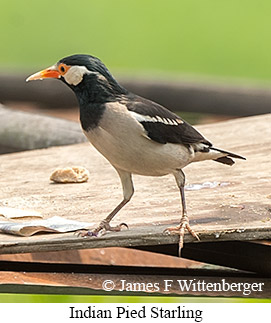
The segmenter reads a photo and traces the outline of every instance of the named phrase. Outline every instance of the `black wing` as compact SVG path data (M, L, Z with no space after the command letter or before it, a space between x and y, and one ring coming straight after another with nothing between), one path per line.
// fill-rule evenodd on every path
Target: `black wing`
M185 144L202 143L206 144L211 147L211 143L206 140L199 132L188 123L181 119L179 116L160 105L156 103L140 97L136 96L131 99L125 103L129 111L133 112L137 119L144 127L148 135L148 137L157 142L162 144L171 143L181 143Z

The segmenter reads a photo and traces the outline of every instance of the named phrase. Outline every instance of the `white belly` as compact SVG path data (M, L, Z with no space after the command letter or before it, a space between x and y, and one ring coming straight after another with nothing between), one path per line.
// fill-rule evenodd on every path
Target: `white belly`
M145 131L142 125L132 118L127 110L123 105L113 103L106 111L98 127L85 133L86 136L96 149L115 167L135 174L151 176L162 176L173 172L177 169L182 168L191 162L193 157L192 153L185 146L177 144L161 144L149 139L145 135Z
M94 131L88 132L86 135L95 148L115 167L135 174L153 176L162 176L174 172L174 170L185 167L191 160L188 153L188 149L183 146L174 144L161 144L153 142L142 136L135 145L134 141L125 139L125 142L117 139L100 128Z

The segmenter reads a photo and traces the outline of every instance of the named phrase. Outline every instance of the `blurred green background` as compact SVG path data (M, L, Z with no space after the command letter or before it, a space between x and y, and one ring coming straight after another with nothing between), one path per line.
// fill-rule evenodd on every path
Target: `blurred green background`
M155 75L164 74L220 77L238 79L250 79L267 82L271 79L270 67L271 37L271 1L265 0L223 0L219 1L211 0L128 0L81 0L73 1L67 0L25 1L15 0L1 0L1 36L0 69L5 70L27 70L51 65L64 56L76 53L88 53L97 56L114 72L129 73L141 73Z
M99 57L113 73L121 73L129 75L144 75L154 77L183 77L224 79L230 81L270 83L271 79L270 59L271 47L271 0L166 0L53 0L40 1L28 0L1 0L1 16L0 23L1 33L0 72L19 72L26 71L30 73L53 64L61 58L76 53L87 53ZM15 298L11 295L10 301L21 301ZM64 296L62 301L68 301ZM34 298L27 301L35 301Z
M270 299L245 298L223 297L191 297L171 296L167 297L150 295L148 296L133 296L91 295L68 295L30 294L9 294L1 295L0 293L0 302L5 303L19 302L22 303L271 303Z

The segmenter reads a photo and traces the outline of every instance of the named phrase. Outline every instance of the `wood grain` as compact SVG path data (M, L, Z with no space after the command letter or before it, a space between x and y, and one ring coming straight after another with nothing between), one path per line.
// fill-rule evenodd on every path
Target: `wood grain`
M217 187L191 191L187 190L186 194L190 223L203 241L271 239L271 114L245 118L197 127L216 147L232 151L247 157L246 161L239 160L231 167L210 161L193 164L184 169L188 185L216 182L222 184ZM87 143L9 154L0 156L0 205L39 211L47 218L56 215L73 219L98 223L115 207L122 197L121 187L117 174L108 162L92 147ZM111 233L99 238L79 238L72 234L40 234L26 238L0 234L0 253L32 252L105 247L176 243L179 237L163 235L163 229L170 225L178 223L180 216L179 194L173 176L157 177L134 176L135 194L131 202L117 215L112 224L126 222L130 228L119 233ZM54 184L49 181L50 175L55 168L75 165L86 167L90 172L90 179L87 183L77 184ZM192 237L185 235L185 241L192 241Z

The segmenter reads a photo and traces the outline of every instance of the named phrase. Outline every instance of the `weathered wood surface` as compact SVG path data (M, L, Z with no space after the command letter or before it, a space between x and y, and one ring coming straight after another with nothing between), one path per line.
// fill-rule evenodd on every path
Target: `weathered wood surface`
M228 183L216 187L186 192L190 222L203 241L246 240L271 239L271 128L271 114L262 116L244 118L226 122L198 127L201 132L218 147L230 150L247 157L247 161L238 161L231 167L210 161L192 164L185 169L188 185L209 182ZM0 156L0 205L40 211L47 217L56 215L79 220L98 223L105 217L122 198L122 192L117 174L107 161L87 143L4 155ZM135 194L132 200L114 219L113 224L124 222L129 224L130 230L108 234L100 238L78 238L73 233L63 234L41 234L26 238L0 234L0 253L8 253L31 252L91 248L114 246L133 246L177 243L179 237L163 235L163 229L170 225L178 223L180 216L179 195L173 176L157 177L134 176ZM57 167L64 167L71 165L80 165L89 169L91 175L89 182L81 184L54 184L49 181L50 174ZM185 237L186 242L194 240L188 233Z
M167 273L157 275L154 268L152 268L153 273L151 275L143 274L133 274L125 272L120 275L115 273L76 273L57 272L49 273L17 271L0 272L0 282L5 282L0 284L0 293L23 293L39 294L74 294L78 295L83 294L91 295L95 294L118 295L143 295L147 296L164 295L200 296L215 297L229 297L270 298L271 286L270 279L246 276L244 277L223 277L223 271L220 277L210 277L191 272L190 275L186 271L182 272L179 268L174 275ZM198 281L203 281L207 284L221 283L223 278L228 285L234 283L238 284L242 283L251 284L255 283L261 286L260 291L243 291L241 286L240 291L195 291L181 291L178 282L179 278L194 281L196 276ZM103 282L109 279L115 283L114 289L110 292L103 290ZM165 292L165 280L172 280L172 286ZM125 290L122 289L124 285L121 281L126 281ZM146 292L142 286L150 286ZM159 284L159 289L154 289L155 284ZM133 292L129 286L135 286ZM171 271L167 268L167 272Z

